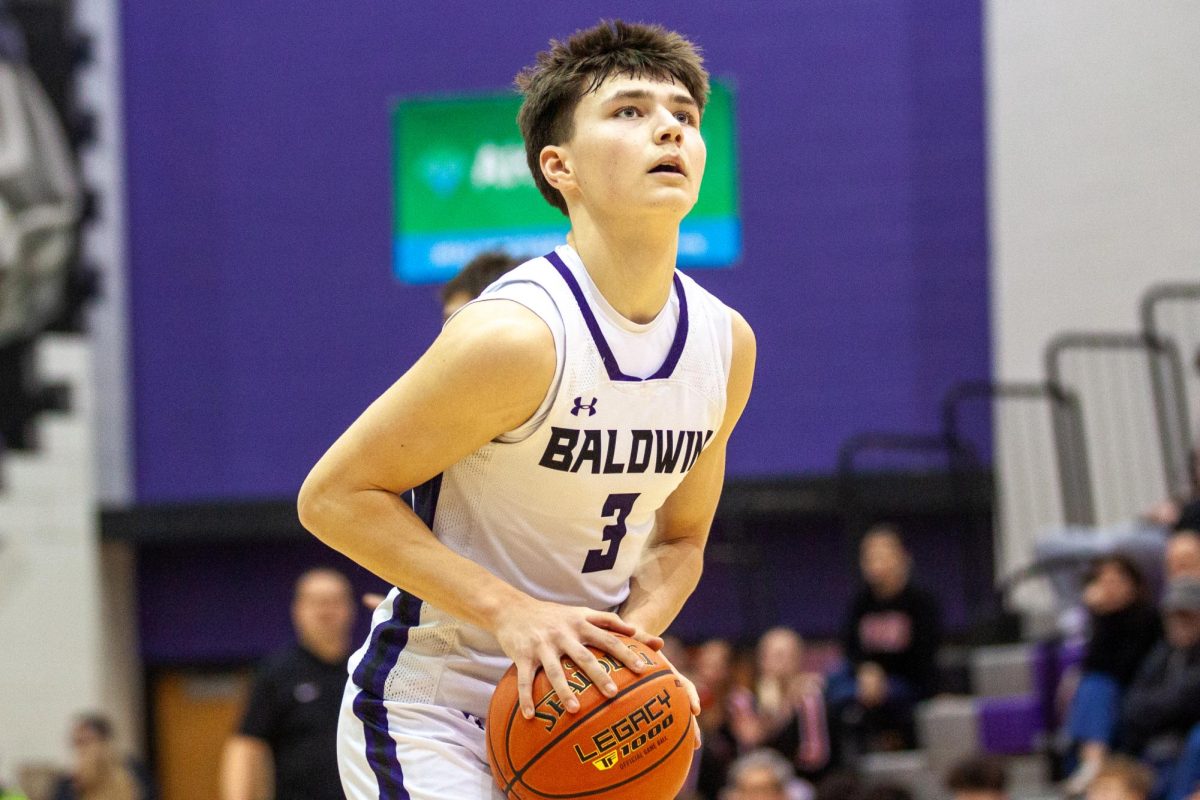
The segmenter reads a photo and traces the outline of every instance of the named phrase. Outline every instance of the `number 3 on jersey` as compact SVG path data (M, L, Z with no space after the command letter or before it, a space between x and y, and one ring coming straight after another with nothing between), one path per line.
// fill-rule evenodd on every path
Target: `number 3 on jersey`
M618 493L609 495L602 510L602 518L607 519L615 515L615 519L612 524L605 526L602 530L602 540L608 544L604 550L595 549L589 550L581 572L588 573L612 569L616 562L621 541L627 533L626 520L631 511L639 493Z

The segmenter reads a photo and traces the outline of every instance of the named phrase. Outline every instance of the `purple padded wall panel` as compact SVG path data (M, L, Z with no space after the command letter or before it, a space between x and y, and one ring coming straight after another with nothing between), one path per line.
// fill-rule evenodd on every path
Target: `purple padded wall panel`
M152 546L139 547L137 584L141 654L147 665L243 662L253 660L293 640L290 609L294 580L307 569L320 566L337 568L350 578L357 593L389 591L385 583L312 538L295 541ZM369 626L370 612L356 601L358 615L353 642L355 649L363 641Z
M138 499L144 501L291 496L315 459L365 405L410 365L438 330L439 312L430 289L401 286L391 278L389 101L396 96L502 88L547 40L608 15L642 20L652 12L644 3L614 0L603 7L517 0L502 5L448 0L435 4L369 0L349 6L215 0L202 4L123 3L129 191L129 241ZM730 450L729 471L736 476L828 472L845 437L865 428L926 429L936 425L939 394L955 380L989 375L980 5L976 2L763 0L748 6L670 0L653 5L653 17L702 43L711 69L737 85L745 259L732 271L699 273L696 277L748 318L759 335L759 368L754 397Z

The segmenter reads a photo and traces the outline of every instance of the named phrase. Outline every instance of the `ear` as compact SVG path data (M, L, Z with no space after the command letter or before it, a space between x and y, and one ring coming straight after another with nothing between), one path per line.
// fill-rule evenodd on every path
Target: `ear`
M565 147L558 145L546 145L539 154L539 165L543 175L549 184L565 196L576 187L575 175L572 168L569 153Z

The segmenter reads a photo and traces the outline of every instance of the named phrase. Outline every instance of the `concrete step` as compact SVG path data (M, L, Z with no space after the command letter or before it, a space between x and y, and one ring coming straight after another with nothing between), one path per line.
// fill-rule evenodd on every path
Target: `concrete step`
M981 647L972 652L970 660L972 694L982 697L1004 697L1030 694L1035 690L1033 665L1035 645L1027 643Z
M916 722L918 741L927 754L927 765L930 771L938 775L943 775L957 762L979 751L979 722L975 700L970 697L941 697L922 703L916 709Z
M867 754L860 760L859 768L867 783L888 783L900 786L908 790L916 800L946 800L946 794L942 788L940 776L930 769L926 752L922 750L876 753Z

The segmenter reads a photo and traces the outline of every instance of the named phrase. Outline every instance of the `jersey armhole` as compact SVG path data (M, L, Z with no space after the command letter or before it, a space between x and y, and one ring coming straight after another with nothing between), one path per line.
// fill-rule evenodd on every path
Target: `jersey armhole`
M535 433L548 416L559 389L565 366L565 327L560 313L548 291L534 281L518 280L493 285L471 303L476 303L494 300L506 300L523 306L539 317L551 332L555 349L555 371L544 398L532 416L518 427L497 436L493 441L504 444L521 442Z

